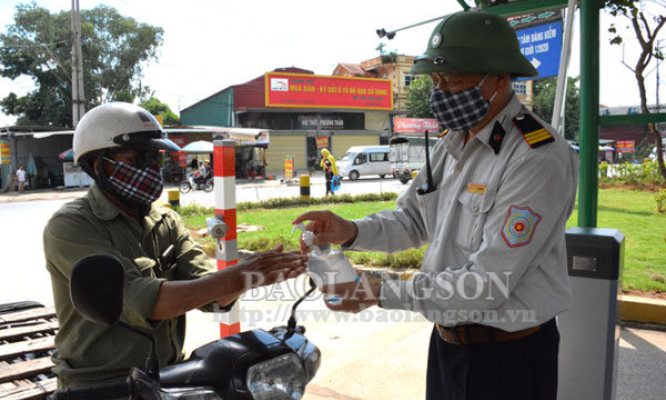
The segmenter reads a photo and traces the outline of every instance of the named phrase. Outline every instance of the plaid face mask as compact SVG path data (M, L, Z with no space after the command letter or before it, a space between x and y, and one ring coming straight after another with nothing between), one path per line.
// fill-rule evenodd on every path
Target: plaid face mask
M490 100L486 100L481 93L481 87L487 76L487 74L477 86L457 92L447 91L434 87L431 96L431 109L442 130L448 129L454 131L466 130L471 128L478 124L486 115L489 111L490 105L495 96L494 94Z
M153 166L140 169L126 163L119 162L104 158L107 161L115 165L114 173L107 180L115 190L119 196L130 203L135 204L149 205L160 197L163 189L163 183L161 173L159 167Z

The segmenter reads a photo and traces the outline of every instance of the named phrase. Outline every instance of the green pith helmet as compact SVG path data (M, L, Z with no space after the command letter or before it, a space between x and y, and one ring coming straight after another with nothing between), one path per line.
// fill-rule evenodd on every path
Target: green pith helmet
M479 11L462 11L447 16L437 25L430 37L427 49L424 54L416 58L410 73L415 74L448 73L453 72L476 73L509 73L514 77L537 77L538 73L531 63L521 53L518 40L514 30L504 18L485 12Z

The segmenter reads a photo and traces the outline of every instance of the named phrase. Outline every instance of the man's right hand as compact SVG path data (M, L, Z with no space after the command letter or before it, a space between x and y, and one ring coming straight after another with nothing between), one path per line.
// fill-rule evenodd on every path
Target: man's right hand
M345 219L329 211L311 211L301 215L291 222L293 226L305 221L310 221L306 226L306 230L312 231L315 235L313 241L313 245L319 245L327 243L338 244L342 244L349 243L355 240L358 232L356 225L351 221ZM309 250L302 240L300 242L302 252L305 253Z
M271 250L263 252L257 252L239 263L235 268L243 281L242 288L245 291L258 287L281 282L296 277L305 271L305 262L307 258L297 252L283 252L283 246L281 245Z

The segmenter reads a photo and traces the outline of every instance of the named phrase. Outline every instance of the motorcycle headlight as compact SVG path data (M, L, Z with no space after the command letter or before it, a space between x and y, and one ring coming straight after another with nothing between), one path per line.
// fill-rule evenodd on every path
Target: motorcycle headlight
M247 386L255 400L274 400L291 399L295 400L299 399L303 396L305 387L305 374L299 357L293 353L288 353L252 366L248 371L247 376Z
M209 388L201 387L199 388L174 388L172 389L164 388L160 390L160 396L162 400L222 400L222 398L213 390Z

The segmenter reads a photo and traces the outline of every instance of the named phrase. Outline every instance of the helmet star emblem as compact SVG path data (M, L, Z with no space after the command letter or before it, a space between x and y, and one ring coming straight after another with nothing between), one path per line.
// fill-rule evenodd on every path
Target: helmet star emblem
M432 48L436 48L441 44L442 38L440 33L436 33L432 38L431 42L431 46Z

